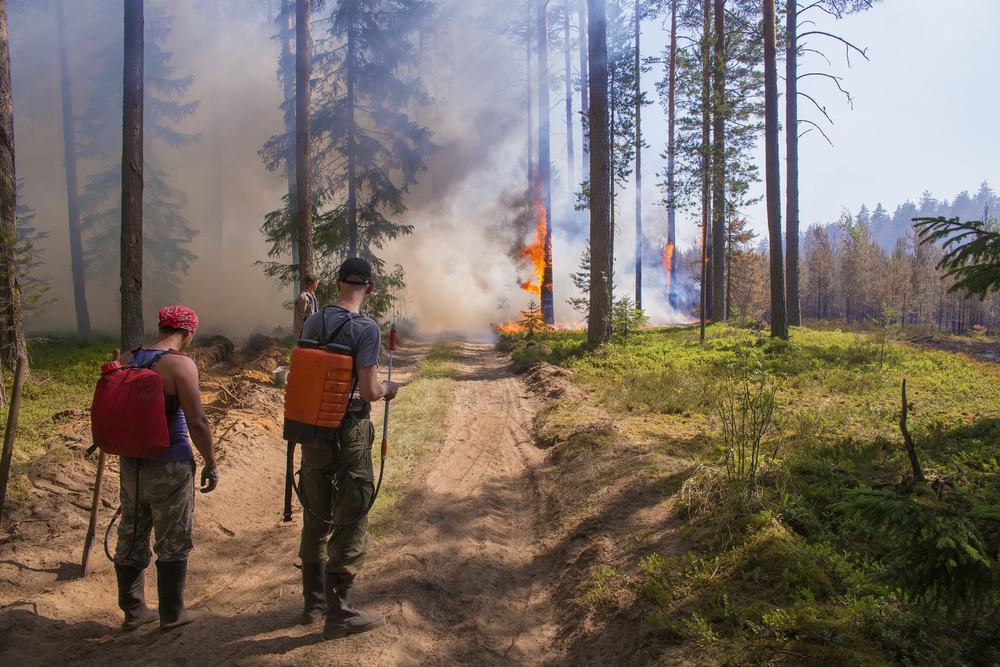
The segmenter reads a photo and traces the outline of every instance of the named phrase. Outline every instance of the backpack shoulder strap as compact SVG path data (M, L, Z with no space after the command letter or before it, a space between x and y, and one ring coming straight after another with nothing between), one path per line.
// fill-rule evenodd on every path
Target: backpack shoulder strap
M321 341L324 345L329 343L336 338L339 333L353 320L354 314L349 311L344 311L348 314L344 321L334 329L333 333L327 336L326 319L326 312L331 306L323 307L322 314L322 324Z
M151 360L138 366L138 368L147 369L152 369L164 356L173 355L188 356L183 353L172 349L167 350L155 350L156 353Z

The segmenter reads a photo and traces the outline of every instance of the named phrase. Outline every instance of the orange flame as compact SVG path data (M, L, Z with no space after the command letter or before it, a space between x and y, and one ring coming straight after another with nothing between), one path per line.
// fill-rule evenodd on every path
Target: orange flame
M668 295L670 292L670 285L672 270L674 251L674 243L669 242L665 245L662 257L662 263L666 273L666 282Z
M546 212L543 204L536 196L533 206L536 222L534 240L522 252L522 256L530 261L532 268L532 278L521 282L520 287L526 291L540 297L544 277L545 265L545 245L547 225Z

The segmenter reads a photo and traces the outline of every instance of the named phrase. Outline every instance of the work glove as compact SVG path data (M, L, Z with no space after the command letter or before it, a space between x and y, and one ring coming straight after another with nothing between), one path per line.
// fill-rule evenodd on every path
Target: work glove
M219 481L219 473L216 465L207 465L203 467L200 480L201 484L200 493L209 493L215 489Z

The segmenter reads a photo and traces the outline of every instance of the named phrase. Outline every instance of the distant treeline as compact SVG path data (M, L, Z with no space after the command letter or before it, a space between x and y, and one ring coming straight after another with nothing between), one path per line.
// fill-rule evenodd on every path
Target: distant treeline
M802 238L801 307L804 319L843 322L850 325L882 325L932 328L953 333L966 333L975 325L993 332L1000 324L1000 296L991 293L985 300L949 291L951 283L936 266L943 255L940 246L919 245L913 227L913 218L938 216L980 221L1000 209L1000 197L984 182L975 194L964 191L951 200L938 200L926 191L918 203L907 201L897 206L892 214L880 203L872 211L865 205L855 214L845 212L837 222L809 227ZM729 252L731 291L730 314L736 318L766 319L769 289L766 244L758 243L755 235L746 233L733 240ZM697 286L699 248L689 248L680 259Z

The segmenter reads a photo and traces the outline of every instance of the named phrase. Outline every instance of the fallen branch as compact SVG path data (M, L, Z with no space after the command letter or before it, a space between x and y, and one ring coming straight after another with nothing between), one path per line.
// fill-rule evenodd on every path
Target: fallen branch
M910 462L912 471L912 479L914 483L926 480L920 465L913 440L907 426L908 405L906 389L906 380L904 379L902 383L902 399L901 414L899 423L904 442Z

